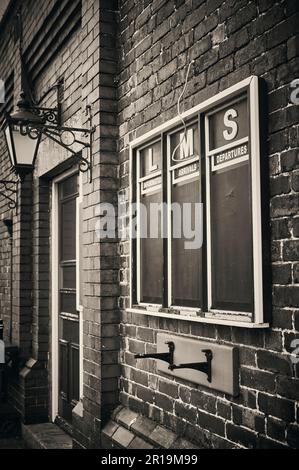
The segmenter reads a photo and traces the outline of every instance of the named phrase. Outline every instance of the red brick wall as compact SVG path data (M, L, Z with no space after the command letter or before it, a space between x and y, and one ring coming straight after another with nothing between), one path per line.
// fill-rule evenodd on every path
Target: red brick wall
M119 88L120 160L120 183L123 194L129 186L129 141L175 116L178 96L181 92L189 60L195 59L195 65L187 87L184 104L186 110L251 75L263 77L267 84L269 113L267 158L269 166L273 285L273 303L271 328L265 331L225 326L215 326L127 313L129 283L129 241L123 242L120 249L122 273L120 305L122 313L122 372L120 397L123 404L150 417L203 446L220 447L299 447L298 413L299 387L298 367L292 366L290 341L299 337L298 307L299 303L298 268L298 162L298 106L290 104L290 82L299 76L298 45L295 39L299 22L298 1L188 0L157 0L140 2L132 0L122 0L120 4L120 42L121 46ZM155 362L150 360L136 361L133 354L154 351L157 331L166 331L238 346L240 355L240 396L235 398L182 381L169 379L156 371Z

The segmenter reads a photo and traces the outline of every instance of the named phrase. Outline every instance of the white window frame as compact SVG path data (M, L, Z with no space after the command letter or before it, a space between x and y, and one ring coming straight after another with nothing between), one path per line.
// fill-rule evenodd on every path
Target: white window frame
M136 211L137 215L136 234L136 254L137 272L140 272L141 264L141 249L140 226L141 228L140 219L140 209L141 189L141 185L143 181L160 176L162 177L162 171L158 170L149 175L142 177L140 175L140 158L140 152L150 146L148 142L146 145L139 147L136 153ZM146 307L150 305L154 309L161 308L162 304L158 304L141 302L141 281L140 276L137 276L137 284L136 288L137 292L137 299L138 305ZM145 190L143 194L148 194L155 191L158 186L154 186ZM155 143L160 142L160 139L156 139L152 141L151 140L150 145L154 145ZM161 181L161 191L163 190ZM130 223L130 227L133 225ZM132 236L129 237L132 238Z
M172 241L173 230L171 216L172 192L172 185L174 182L174 173L177 168L180 168L200 161L200 156L191 157L181 162L177 162L171 167L171 136L181 131L184 127L177 127L172 131L167 134L167 169L166 167L167 175L167 207L168 247L167 245L168 253L168 305L175 310L183 310L196 312L200 309L196 308L179 306L173 304L172 299ZM200 176L199 171L180 178L175 182L193 180ZM196 124L198 128L198 118L196 115L196 119L188 122L187 127L189 127Z
M252 76L242 81L183 113L184 120L197 119L201 113L205 113L205 133L207 129L207 117L211 109L222 105L223 100L237 98L249 89L250 97L250 127L249 131L250 153L255 156L251 160L252 216L253 258L254 312L249 319L248 312L232 312L217 310L211 310L211 267L209 261L211 255L209 243L210 239L209 199L206 204L207 226L207 242L208 270L207 274L208 296L208 312L202 312L198 309L187 307L169 307L166 311L160 312L161 305L140 303L136 306L132 306L133 288L133 270L132 261L130 265L130 306L127 310L134 313L156 316L163 318L179 319L210 324L216 324L250 328L268 328L270 324L264 321L263 276L262 231L261 196L260 178L261 174L260 165L260 139L259 116L259 86L258 77ZM181 122L179 115L145 134L133 140L130 145L130 174L133 175L133 156L136 150L137 156L137 164L136 181L139 174L139 166L140 150L150 145L156 140L160 140L162 134L176 132ZM209 150L206 144L206 180L208 179L210 162L208 158ZM132 226L131 222L130 227L130 260L133 260ZM167 172L167 182L168 202L170 197L169 170L169 158ZM136 183L131 180L130 191L130 200L132 208L133 198L132 185ZM168 263L171 264L171 247L168 243ZM137 256L137 274L140 267L140 250ZM171 287L168 283L169 305L171 305ZM171 230L170 218L168 209L168 230ZM224 149L237 144L236 140L233 144L228 144ZM138 199L137 202L137 227L139 226L138 221ZM239 143L244 143L246 139L241 139ZM137 229L137 248L138 246L138 227ZM133 216L131 211L130 216L132 222ZM139 192L136 188L136 198ZM169 264L167 271L171 272ZM207 187L207 200L209 191Z

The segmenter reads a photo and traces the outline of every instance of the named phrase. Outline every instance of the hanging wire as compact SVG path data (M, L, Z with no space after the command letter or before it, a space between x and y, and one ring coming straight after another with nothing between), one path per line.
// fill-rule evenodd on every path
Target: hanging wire
M178 162L182 160L178 158L173 157L178 149L182 144L187 134L187 130L186 123L181 113L180 107L181 101L184 95L188 82L190 70L191 66L194 64L195 60L192 60L189 64L187 70L185 82L182 92L179 97L177 105L178 115L183 124L184 128L184 132L182 137L180 141L176 147L174 149L172 153L172 158L171 156L172 161Z

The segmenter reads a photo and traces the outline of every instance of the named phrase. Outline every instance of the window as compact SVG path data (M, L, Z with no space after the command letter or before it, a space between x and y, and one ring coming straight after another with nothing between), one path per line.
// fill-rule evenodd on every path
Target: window
M192 318L198 321L250 326L267 326L264 319L263 285L260 146L259 129L259 83L257 77L251 77L185 113L183 126L181 119L176 119L134 141L131 146L132 192L132 241L132 276L131 307L136 311L174 317Z

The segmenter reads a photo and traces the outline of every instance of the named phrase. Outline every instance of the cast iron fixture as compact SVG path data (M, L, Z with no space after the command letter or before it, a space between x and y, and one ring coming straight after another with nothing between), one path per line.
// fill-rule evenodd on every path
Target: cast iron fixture
M21 98L17 105L19 110L11 114L6 113L4 124L2 128L4 132L12 166L15 172L19 175L21 179L28 173L33 171L37 154L42 137L47 137L71 153L79 164L79 170L83 172L89 171L91 182L92 176L92 144L95 128L92 123L91 106L87 106L86 111L89 123L89 128L84 128L66 127L62 125L62 112L63 80L60 80L45 93L36 106L28 97L29 94L21 93ZM57 105L53 108L48 108L39 106L44 100L53 90L57 90ZM89 149L89 159L82 156L81 152L83 148ZM79 134L85 135L85 140L80 139Z
M43 138L48 138L71 153L78 164L81 172L89 172L90 182L92 178L92 151L93 135L95 131L92 120L91 106L86 106L86 116L88 116L88 128L68 127L62 125L62 112L64 83L62 79L49 88L38 101L34 97L31 81L24 56L23 45L22 7L20 7L16 14L15 32L15 39L19 41L19 49L21 68L21 77L22 89L21 98L17 105L18 109L13 114L6 113L2 129L5 135L8 151L13 169L22 181L26 174L33 171L40 143ZM43 107L42 104L46 97L56 90L56 105L52 108ZM17 193L17 183L10 183L11 185L16 184L14 189L3 181L6 191L10 188L10 193ZM82 149L89 149L89 155L86 159L82 154ZM12 198L8 195L11 204L13 204Z
M16 208L17 203L16 201L16 197L18 189L18 181L2 180L0 180L0 191L0 195L6 199L8 200L8 205L10 209L12 209Z
M181 369L193 369L198 371L203 372L207 375L207 378L208 382L211 382L212 374L212 364L213 354L211 350L209 349L203 349L202 352L204 352L206 357L206 361L204 362L192 363L187 363L178 365L174 365L174 364L169 367L170 370Z
M169 363L169 368L170 370L173 366L173 359L175 347L174 343L171 341L164 343L168 345L169 352L159 353L138 354L137 353L134 357L138 359L151 358L161 360Z
M7 229L9 236L12 237L13 229L13 223L12 219L7 218L3 220L3 222Z

